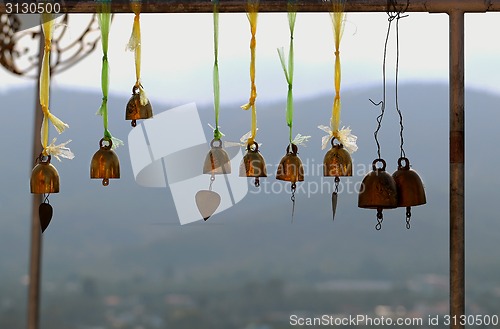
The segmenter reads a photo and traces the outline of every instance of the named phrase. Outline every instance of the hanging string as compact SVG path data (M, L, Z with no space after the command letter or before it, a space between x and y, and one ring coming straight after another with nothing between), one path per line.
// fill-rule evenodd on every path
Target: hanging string
M378 134L381 128L383 117L385 112L386 100L386 66L387 50L388 44L392 23L396 18L396 27L398 30L398 23L400 18L408 17L401 15L405 12L409 5L409 0L407 0L406 9L398 11L398 5L396 0L388 0L387 3L388 27L384 46L383 67L383 100L377 103L370 99L369 99L372 104L381 108L381 112L377 119L377 128L374 134L375 141L377 146L377 150L378 158L381 158L381 147L378 138ZM402 115L399 109L398 100L398 87L399 47L399 35L397 30L397 50L396 73L396 108L400 116L400 123L401 131L400 129L401 141L401 154L405 154L402 148L403 143L402 134L403 129L402 120Z
M402 112L399 108L398 94L399 94L398 90L399 82L399 61L400 55L399 57L400 52L399 39L399 19L409 16L407 15L402 15L409 6L409 0L407 2L406 9L399 11L395 14L396 18L396 57L395 80L395 102L396 110L399 116L400 132L400 157L406 157L406 155L403 147L404 143L403 132L404 129ZM393 5L394 11L397 4L398 3L394 3Z
M331 129L332 127L334 137L338 138L338 134L340 122L341 102L340 95L341 77L340 48L340 44L343 33L345 19L344 6L344 1L340 0L333 3L333 9L330 13L334 35L335 51L335 67L334 80L335 94L334 101L332 109L331 124Z
M74 154L66 146L71 140L61 144L55 145L56 138L53 139L49 146L49 120L60 135L69 126L54 115L49 111L50 95L50 56L52 44L52 39L54 27L54 15L47 13L41 15L42 21L42 31L44 35L44 50L39 85L39 99L43 116L41 131L42 156L54 155L60 162L59 156L70 159L74 159Z
M98 15L98 21L101 33L101 41L103 54L102 61L101 81L102 95L103 93L102 102L98 114L103 117L104 135L103 139L112 142L112 149L124 144L121 140L114 138L108 129L108 106L107 106L109 86L109 74L108 51L108 43L110 26L111 16L111 4L109 0L102 1L101 11Z
M213 10L214 40L214 54L213 77L214 108L215 118L214 139L219 141L224 134L219 130L219 123L220 101L220 81L219 77L218 56L218 47L219 25L219 0L213 0L214 3Z
M131 3L131 7L135 15L134 20L131 36L127 45L127 50L134 52L135 60L136 82L134 88L139 89L140 100L140 104L143 106L147 105L148 101L146 94L141 83L141 33L140 20L141 4L141 0L133 0Z
M296 17L296 8L290 1L288 4L288 18L290 34L289 54L288 65L287 69L286 61L283 48L279 48L277 49L280 61L282 66L288 86L287 100L286 113L286 121L289 128L289 141L291 144L292 140L293 114L294 113L293 94L293 87L294 65L294 32Z
M334 38L335 50L334 82L335 94L329 126L321 125L317 127L329 134L322 138L322 149L325 149L332 138L336 138L344 147L349 153L355 152L358 148L356 144L357 136L353 135L349 127L342 127L340 130L341 98L340 94L341 80L340 44L343 33L345 21L345 17L344 8L345 0L333 0L332 7L330 14Z
M250 70L251 88L249 102L241 107L242 109L247 110L251 109L252 111L251 128L250 135L247 141L247 145L252 146L255 140L257 129L257 116L255 102L257 95L256 87L255 83L256 49L256 36L257 26L258 10L259 0L248 0L248 8L247 17L249 21L251 30L251 40L250 44L251 56Z

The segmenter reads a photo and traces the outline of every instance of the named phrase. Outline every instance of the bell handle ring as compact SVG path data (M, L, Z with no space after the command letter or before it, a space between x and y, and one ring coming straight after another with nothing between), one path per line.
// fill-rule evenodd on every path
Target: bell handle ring
M410 162L408 158L404 157L400 157L398 160L398 170L402 169L405 170L409 170L410 168ZM405 162L405 164L403 167L402 163Z
M211 148L222 148L223 143L222 140L218 139L212 139L212 141L210 143ZM214 143L217 142L219 143L218 146L215 146Z
M332 149L334 147L342 148L344 147L342 143L339 141L338 140L339 144L334 144L334 141L337 139L334 137L332 137L331 142Z
M378 158L379 159L375 159L372 163L372 170L375 171L385 171L386 167L386 161L384 159ZM376 164L380 162L382 165L382 167L381 168L377 168Z
M254 152L258 152L258 143L254 141L253 142L252 144L247 144L247 151Z
M297 145L296 145L292 143L291 143L287 146L286 153L289 154L297 155L298 151L298 149ZM290 151L290 145L292 149L291 153Z
M101 149L108 150L112 148L112 141L111 139L107 139L103 138L99 141L99 145ZM104 145L103 142L107 142L108 144L109 145Z
M133 95L137 95L140 94L140 88L144 87L141 85L143 84L135 84L132 88L132 93Z
M44 155L42 152L36 159L36 163L50 164L51 160L51 155ZM44 160L45 158L45 162Z

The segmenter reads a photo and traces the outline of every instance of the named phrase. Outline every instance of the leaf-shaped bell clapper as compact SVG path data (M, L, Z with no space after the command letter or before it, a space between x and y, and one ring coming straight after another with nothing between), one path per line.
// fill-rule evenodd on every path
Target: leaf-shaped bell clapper
M344 148L343 144L334 144L335 138L332 138L331 142L332 148L325 154L323 164L323 172L325 177L331 176L335 177L348 176L352 176L352 160L350 155L348 151Z
M298 149L297 145L292 143L287 146L286 155L282 157L277 170L276 179L285 181L289 181L293 183L304 180L304 171L301 159L297 156ZM291 150L289 149L291 144Z
M375 159L372 164L372 171L363 178L358 197L358 207L372 209L377 209L377 217L378 223L375 229L380 230L383 219L382 210L396 208L398 203L396 183L391 175L385 171L386 167L386 162L382 159ZM382 164L382 168L377 168L377 162Z
M30 181L30 185L31 193L38 194L42 194L59 193L59 175L57 169L50 163L51 157L50 155L46 157L40 156L37 165L33 168Z
M102 184L105 186L109 185L109 179L116 179L120 178L120 165L118 157L112 149L112 140L105 140L104 138L99 141L100 148L93 156L91 161L90 172L90 178L95 179L102 179ZM106 141L107 145L103 145Z
M424 187L421 179L415 170L410 168L410 161L405 157L398 158L398 169L394 172L392 176L396 183L398 198L397 207L406 207L407 228L409 228L409 221L411 217L411 207L426 204L426 197Z
M260 153L258 149L258 144L254 141L252 145L247 145L247 150L240 164L239 173L240 177L255 177L255 185L257 188L260 184L259 179L261 177L267 177L267 173L266 166L264 158Z
M154 116L153 115L152 106L148 98L146 104L142 106L141 101L140 89L138 86L134 86L132 90L132 95L127 104L126 109L126 120L132 120L131 124L133 128L137 125L136 120L143 119L148 119Z
M206 174L216 175L223 174L231 174L231 168L230 159L227 153L222 146L222 141L213 139L210 144L211 148L206 156L203 169L203 173ZM218 146L214 144L218 142Z

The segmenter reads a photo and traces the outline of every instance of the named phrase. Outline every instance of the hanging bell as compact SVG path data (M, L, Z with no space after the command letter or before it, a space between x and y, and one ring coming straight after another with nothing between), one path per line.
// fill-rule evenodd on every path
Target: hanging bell
M422 181L417 172L410 168L410 161L405 157L398 158L398 169L394 172L392 176L396 184L398 196L398 207L406 207L406 212L407 228L410 228L411 207L426 204L426 197ZM404 161L405 165L402 165Z
M325 177L332 176L336 177L345 176L352 176L352 162L351 157L349 153L342 144L334 144L335 137L331 141L332 148L325 154L323 164L323 172Z
M304 180L304 171L301 159L297 156L298 148L294 143L288 145L286 150L287 154L282 158L278 166L276 177L276 179L285 181L289 181L293 183ZM290 152L290 145L292 149Z
M129 100L126 107L126 120L132 120L131 124L133 128L137 125L136 120L143 119L149 119L153 116L152 106L148 99L146 105L142 105L141 103L140 90L138 86L134 85L132 92L132 96Z
M223 174L231 174L231 166L229 157L226 151L222 147L222 141L213 139L210 144L211 148L206 156L203 169L203 173L206 174L216 175ZM214 145L215 142L219 142L219 146Z
M260 185L259 177L267 177L266 165L263 157L258 150L258 144L254 141L252 145L247 145L247 151L244 156L240 164L239 173L240 177L255 177L255 187L261 186Z
M43 156L41 155L38 160L37 165L33 168L31 176L30 183L31 193L38 194L42 194L59 193L59 175L57 169L50 163L51 157L50 155L46 157L46 161L43 160Z
M109 179L115 179L120 178L120 166L118 157L112 149L112 140L105 140L109 144L104 146L103 142L105 141L104 138L99 141L100 148L93 156L91 161L90 172L90 178L95 179L102 179L103 186L109 185Z
M380 231L383 218L382 210L396 208L397 206L397 191L396 184L392 176L385 171L386 163L383 159L375 159L372 164L372 171L368 174L363 179L358 197L358 207L362 208L377 209L377 222L375 228ZM382 168L377 168L376 166L377 162L382 163Z
M392 176L394 179L396 184L398 196L398 200L397 207L408 207L422 205L426 203L426 197L422 181L416 171L410 168L410 161L404 157L398 158L398 169L394 172ZM402 162L406 162L403 167Z
M362 208L377 209L389 209L396 208L398 200L397 197L397 191L396 184L392 176L385 171L386 163L384 159L375 159L372 164L372 171L363 178L358 199L358 207ZM376 165L378 162L382 163L382 167L377 169Z

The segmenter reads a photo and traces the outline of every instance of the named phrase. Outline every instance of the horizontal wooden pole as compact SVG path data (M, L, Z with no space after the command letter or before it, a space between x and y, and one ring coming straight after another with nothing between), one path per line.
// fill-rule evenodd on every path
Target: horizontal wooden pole
M399 0L397 6L401 9L405 8L407 12L449 13L452 9L466 13L473 12L500 11L500 0L410 0L408 8L406 8L406 0ZM213 11L213 2L209 0L178 1L164 0L142 0L142 13L208 13ZM345 12L387 12L387 0L345 0ZM94 13L99 11L100 2L92 0L52 0L62 4L62 11L70 13ZM329 12L332 7L332 1L314 0L296 0L295 4L298 12ZM289 0L260 0L259 5L259 12L287 12ZM246 12L248 1L242 0L220 0L220 12L234 13L241 12ZM110 2L113 13L131 13L130 0L115 0ZM5 13L15 2L22 3L18 0L14 1L5 0L0 3L0 13ZM21 9L20 4L16 8ZM33 2L25 0L26 3Z

